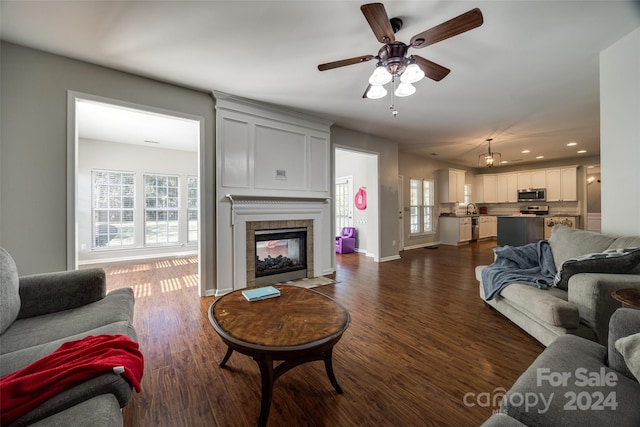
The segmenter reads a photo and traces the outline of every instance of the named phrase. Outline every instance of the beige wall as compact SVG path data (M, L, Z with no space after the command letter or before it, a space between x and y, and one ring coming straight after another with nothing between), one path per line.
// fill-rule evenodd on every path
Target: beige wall
M600 56L600 80L601 98L600 102L602 205L602 232L619 234L640 235L640 104L640 27L602 52Z
M20 275L66 269L68 264L67 253L67 103L68 90L200 117L204 119L203 140L204 147L199 166L205 171L203 193L213 194L214 174L214 103L210 94L193 90L74 60L8 43L1 42L1 101L0 242L15 258ZM202 245L202 257L209 260L202 274L205 288L214 289L216 285L212 281L215 262L212 200L204 198L202 202L205 215L202 225L206 238Z

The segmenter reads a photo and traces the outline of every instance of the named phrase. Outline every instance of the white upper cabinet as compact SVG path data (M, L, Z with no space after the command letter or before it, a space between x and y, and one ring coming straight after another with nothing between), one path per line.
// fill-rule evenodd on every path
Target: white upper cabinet
M498 202L502 203L506 203L517 202L518 176L516 173L507 173L503 174L497 174L497 196Z
M535 171L531 171L531 184L530 188L546 188L546 171L544 170L537 170Z
M525 189L534 188L532 187L531 178L531 172L520 172L517 176L517 188L520 189Z
M476 195L475 199L476 203L498 203L497 194L497 175L488 175L479 175L476 180Z
M438 183L437 183L439 202L444 203L451 203L456 202L460 203L464 202L464 194L465 176L466 172L463 170L449 169L437 170L437 177Z
M566 167L546 170L546 177L547 199L548 202L559 201L577 201L577 167L574 166L570 167Z
M480 203L517 203L517 190L533 188L547 188L547 202L568 201L577 201L577 165L558 168L534 170L506 173L477 175L476 180L475 202Z

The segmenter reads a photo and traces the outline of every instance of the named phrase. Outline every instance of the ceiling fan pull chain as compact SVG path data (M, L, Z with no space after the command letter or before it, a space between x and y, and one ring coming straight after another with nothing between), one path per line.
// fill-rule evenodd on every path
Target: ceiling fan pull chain
M396 91L395 75L392 79L392 85L391 98L391 102L390 109L394 118L397 117L398 112L395 107L395 89Z

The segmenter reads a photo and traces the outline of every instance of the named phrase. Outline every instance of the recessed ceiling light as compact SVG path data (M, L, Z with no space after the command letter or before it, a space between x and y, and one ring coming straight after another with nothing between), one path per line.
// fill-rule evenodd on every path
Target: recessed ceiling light
M541 155L540 156L536 156L536 159L542 159L545 157Z
M507 160L503 160L502 159L501 164L505 164L509 162Z
M160 144L160 142L159 141L151 140L144 140L144 142L154 144Z
M571 142L566 145L568 146L575 146L578 144L575 142Z
M530 153L530 150L523 150L522 153L525 154Z
M588 152L585 150L581 150L577 151L578 154L582 154Z

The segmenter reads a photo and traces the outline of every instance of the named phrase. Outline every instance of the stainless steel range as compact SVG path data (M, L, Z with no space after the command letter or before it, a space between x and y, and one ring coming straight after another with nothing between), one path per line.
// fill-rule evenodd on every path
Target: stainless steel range
M539 216L546 215L550 214L549 213L549 206L545 205L534 205L530 206L521 206L520 209L520 213L523 214L531 214Z

